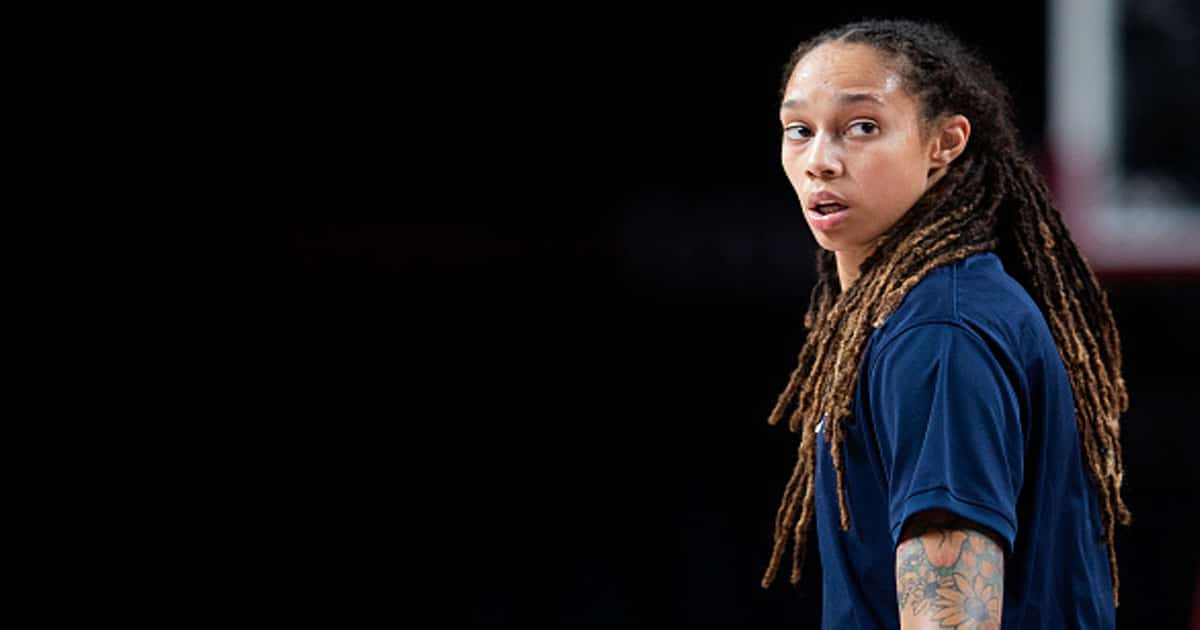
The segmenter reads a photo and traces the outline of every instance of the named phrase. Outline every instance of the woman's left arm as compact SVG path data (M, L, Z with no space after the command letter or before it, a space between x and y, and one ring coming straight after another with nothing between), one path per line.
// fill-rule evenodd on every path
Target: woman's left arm
M988 528L945 509L930 509L915 514L904 527L896 551L896 580L901 628L905 630L932 628L978 628L982 630L999 630L1003 603L1003 548L1000 543L1002 539Z

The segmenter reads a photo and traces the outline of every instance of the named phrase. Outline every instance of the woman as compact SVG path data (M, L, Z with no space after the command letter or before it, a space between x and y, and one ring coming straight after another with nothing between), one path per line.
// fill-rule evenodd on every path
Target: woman
M906 21L866 21L834 28L799 46L787 65L780 112L783 166L819 246L817 283L804 321L809 333L795 370L768 421L776 425L794 401L788 427L801 435L798 461L777 515L774 550L762 586L771 585L790 533L794 536L792 584L800 580L807 530L815 518L824 577L824 628L979 627L1113 627L1119 586L1112 530L1132 521L1119 492L1123 475L1118 419L1128 406L1117 331L1104 292L1071 239L1041 177L1019 147L1008 92L986 65L943 28Z

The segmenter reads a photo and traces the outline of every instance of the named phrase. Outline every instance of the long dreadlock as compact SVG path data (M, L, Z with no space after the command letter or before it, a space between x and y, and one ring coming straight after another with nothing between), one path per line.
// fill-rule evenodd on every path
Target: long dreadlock
M826 42L868 44L894 61L908 88L921 104L925 131L940 115L961 113L971 121L974 132L967 148L944 174L881 238L860 267L860 278L841 292L833 252L818 251L818 276L803 323L809 332L797 365L767 422L776 425L793 399L797 403L788 420L789 430L801 433L798 459L777 514L774 550L761 586L768 588L774 579L790 533L794 533L792 585L800 581L813 509L816 422L823 417L836 473L841 529L849 530L841 455L842 421L850 412L862 353L873 329L882 325L910 290L932 270L980 252L993 251L1036 302L1049 325L1072 386L1080 440L1103 511L1103 538L1107 544L1115 605L1119 605L1119 582L1114 540L1115 522L1130 525L1132 518L1119 493L1124 473L1119 440L1119 414L1128 408L1117 329L1104 291L1068 233L1042 176L1019 147L1010 94L983 60L942 27L902 20L868 21L852 23L823 33L800 45L791 55L784 72L784 87L802 57Z

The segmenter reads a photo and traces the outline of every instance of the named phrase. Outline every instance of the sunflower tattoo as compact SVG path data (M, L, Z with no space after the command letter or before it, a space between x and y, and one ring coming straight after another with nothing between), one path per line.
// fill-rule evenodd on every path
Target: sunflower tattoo
M982 576L977 576L973 585L959 573L953 576L956 588L937 589L939 599L935 604L942 609L931 616L939 620L943 626L949 625L960 630L999 630L1000 609L999 600L992 591L992 586L985 584Z
M902 618L937 620L940 627L961 630L999 630L1002 610L1003 576L1003 554L997 538L990 531L975 523L943 510L921 514L908 525L897 548L896 573L899 610Z

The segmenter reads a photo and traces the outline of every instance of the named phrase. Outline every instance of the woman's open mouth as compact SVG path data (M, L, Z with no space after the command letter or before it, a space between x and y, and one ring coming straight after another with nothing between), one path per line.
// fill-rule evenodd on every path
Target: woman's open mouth
M818 214L827 215L846 209L848 206L834 202L825 202L827 203L818 204L814 209Z
M830 202L817 205L806 213L810 223L814 229L825 231L832 229L836 227L843 222L848 215L848 207L842 204Z

